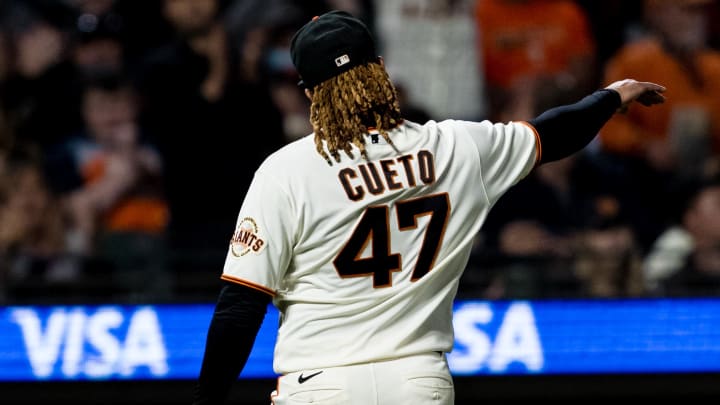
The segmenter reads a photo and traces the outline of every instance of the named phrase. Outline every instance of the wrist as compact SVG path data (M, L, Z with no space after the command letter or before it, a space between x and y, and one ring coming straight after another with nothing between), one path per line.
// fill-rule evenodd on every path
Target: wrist
M616 97L615 98L617 102L617 107L619 108L623 105L623 101L622 94L617 89L611 88L605 88L599 91L604 91L615 95Z

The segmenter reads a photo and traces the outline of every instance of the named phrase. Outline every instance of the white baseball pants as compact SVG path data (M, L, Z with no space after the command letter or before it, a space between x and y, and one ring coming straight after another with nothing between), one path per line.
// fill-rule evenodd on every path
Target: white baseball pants
M271 395L272 405L296 405L303 404L326 405L397 405L405 404L414 405L452 405L454 401L454 386L444 354L434 352L425 354L378 362L320 369L305 370L284 375L279 378L277 388Z

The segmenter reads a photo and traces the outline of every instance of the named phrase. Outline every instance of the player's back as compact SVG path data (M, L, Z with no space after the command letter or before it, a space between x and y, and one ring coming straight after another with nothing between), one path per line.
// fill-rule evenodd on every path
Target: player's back
M378 133L366 136L367 161L355 149L353 159L341 151L342 160L329 165L316 151L313 136L296 141L272 155L258 171L255 182L273 182L282 196L279 203L286 206L281 220L285 240L267 240L268 248L277 242L283 246L277 250L280 267L273 269L275 277L264 284L277 291L275 302L282 314L275 357L275 369L280 373L366 362L434 351L450 351L452 347L451 307L459 278L466 265L473 240L491 206L506 189L529 171L535 159L535 139L529 126L517 124L508 126L456 121L429 122L424 125L407 122L390 132L391 146Z

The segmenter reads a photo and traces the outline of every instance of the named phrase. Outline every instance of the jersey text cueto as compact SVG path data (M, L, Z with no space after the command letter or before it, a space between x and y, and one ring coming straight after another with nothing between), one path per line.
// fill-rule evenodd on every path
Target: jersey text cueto
M385 192L406 188L414 187L420 184L428 185L434 183L436 179L435 174L434 157L432 153L426 150L422 150L415 154L409 154L390 159L386 159L375 162L368 162L352 167L348 167L339 171L338 176L340 182L349 199L353 201L361 201L367 193L374 195L379 195Z

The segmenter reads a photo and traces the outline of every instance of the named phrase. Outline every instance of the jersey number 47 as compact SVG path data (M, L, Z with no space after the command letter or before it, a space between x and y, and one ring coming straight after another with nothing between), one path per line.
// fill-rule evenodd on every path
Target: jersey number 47
M392 285L392 272L401 271L402 254L390 252L390 208L385 204L366 208L362 217L349 238L332 263L340 277L355 277L372 276L374 288L388 287ZM450 202L447 192L399 201L395 204L398 230L402 232L415 230L418 226L417 217L429 216L429 220L417 260L411 275L411 281L417 281L431 270L441 245L450 211ZM361 257L369 243L371 246L371 256Z

